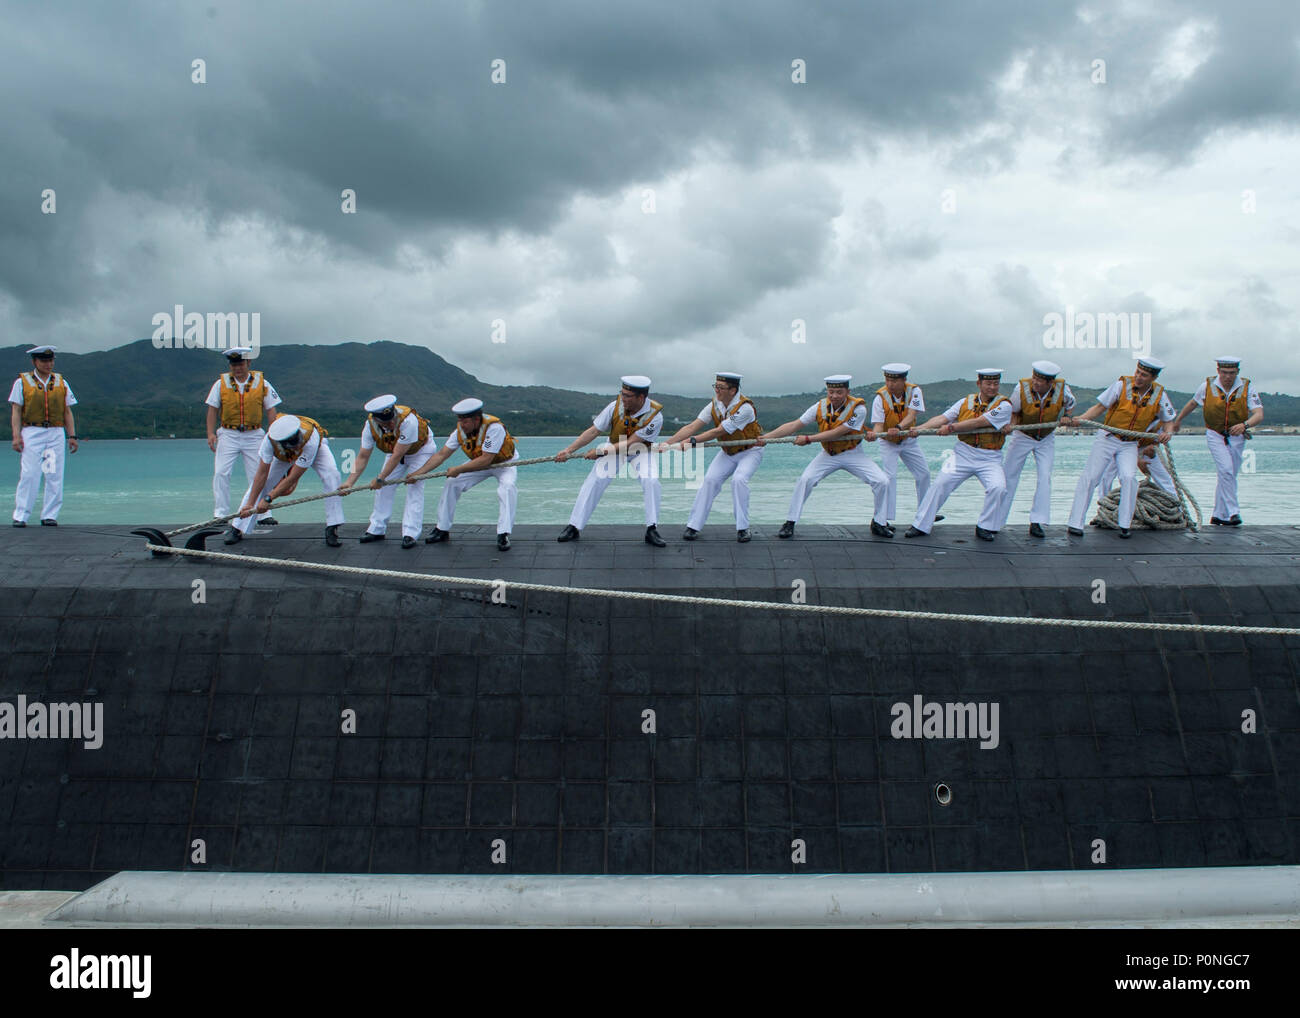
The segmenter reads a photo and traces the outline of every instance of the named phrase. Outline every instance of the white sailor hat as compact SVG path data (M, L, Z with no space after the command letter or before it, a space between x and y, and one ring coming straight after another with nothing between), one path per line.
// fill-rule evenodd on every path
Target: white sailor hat
M224 355L230 360L242 360L249 354L253 352L253 348L249 347L235 347L224 351Z
M627 376L622 376L621 381L622 385L632 390L648 392L651 386L651 379L645 376L639 375L631 375Z
M49 345L37 346L29 350L28 354L32 356L47 355L52 356L55 352L57 348Z
M471 416L480 412L484 404L482 400L477 398L467 398L458 402L451 408L453 413L460 417Z
M373 398L364 405L365 412L377 417L386 418L392 415L393 408L396 404L396 396L392 394L386 394Z
M741 374L732 372L717 372L715 376L717 381L728 382L738 387L743 376Z
M849 386L852 376L848 374L837 374L824 377L824 384L828 386Z
M1153 373L1157 374L1166 367L1164 362L1153 357L1141 357L1136 359L1138 365L1147 369Z
M910 371L910 365L905 363L897 362L882 365L881 371L885 376L906 377Z
M1032 363L1031 368L1034 373L1046 378L1053 379L1060 374L1062 368L1055 363L1047 360L1039 360Z
M298 435L301 427L301 423L298 417L293 415L280 415L268 428L267 434L270 439L282 443L291 438Z
M999 368L985 368L977 370L977 378L1001 378L1003 371Z
M1232 356L1221 356L1215 359L1218 366L1233 367L1239 367L1241 358Z

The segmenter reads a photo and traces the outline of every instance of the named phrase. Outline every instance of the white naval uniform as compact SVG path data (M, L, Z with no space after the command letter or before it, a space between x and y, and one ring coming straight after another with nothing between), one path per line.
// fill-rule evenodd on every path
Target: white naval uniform
M480 470L466 472L445 479L438 507L438 529L450 533L457 502L463 493L490 477L497 478L499 507L497 535L512 533L517 502L517 467L511 465L519 460L516 442L516 451L512 458L499 465ZM480 451L494 454L500 451L505 441L507 432L501 421L488 425ZM460 449L459 429L453 429L444 447L449 450Z
M1225 436L1207 427L1206 434L1207 445L1216 465L1217 479L1213 516L1226 521L1240 512L1237 490L1237 480L1241 467L1243 453L1246 440L1245 436ZM1263 407L1253 382L1247 395L1247 414ZM1230 399L1244 383L1239 376L1231 392L1226 393L1216 377L1213 384L1222 398ZM1193 397L1198 405L1203 407L1206 397L1206 385L1203 381Z
M626 456L612 454L603 456L595 461L579 492L569 523L580 531L584 529L606 489L616 474L627 468L633 472L642 486L646 527L656 525L660 505L661 493L657 457L651 454L647 448L638 450L634 447L633 453ZM663 414L654 412L647 395L640 410L630 416L642 426L634 432L634 437L650 445L657 441L663 425ZM608 437L612 425L616 401L609 403L593 420L593 426Z
M827 452L824 443L813 443L820 446L820 450L805 468L795 486L786 520L798 522L804 505L813 488L829 475L838 470L845 470L870 486L873 494L873 521L882 525L887 524L886 509L890 481L883 470L867 456L862 444L833 455ZM845 422L857 432L865 426L868 410L864 401ZM825 400L819 400L798 418L806 426L817 427L817 410ZM846 435L836 441L850 440L853 435Z
M896 443L882 439L878 445L881 456L881 466L888 479L887 518L892 522L896 517L897 471L900 459L914 476L917 504L922 501L929 488L931 480L928 462L920 446L919 438L912 437ZM885 423L886 417L882 397L877 393L872 404L870 420L872 424ZM921 414L925 409L921 386L915 386L906 407Z
M1018 431L1012 433L1004 448L1003 466L1006 488L999 507L996 530L1000 530L1007 522L1023 468L1028 457L1032 454L1035 460L1037 480L1030 512L1030 522L1045 525L1050 524L1051 499L1051 477L1054 460L1056 429L1037 431L1038 438L1030 437L1030 433ZM1063 385L1061 416L1071 416L1076 402L1069 385ZM1021 385L1018 381L1010 397L1013 414L1022 412Z
M421 480L409 485L400 485L406 491L402 524L403 537L418 538L423 527L425 482ZM367 532L379 535L385 534L391 517L398 484L381 486L376 492ZM437 450L436 440L431 429L423 446L408 450L403 459L384 480L399 480L423 466ZM418 440L419 420L412 411L403 422L398 433L398 443L413 443ZM368 422L363 428L360 446L362 450L375 449L375 441Z
M251 484L241 503L255 507L258 500L268 495L287 474L293 465L315 470L325 492L338 490L342 479L326 438L316 431L306 445L302 455L291 464L285 462L274 456L269 438L264 438L258 450L259 461L270 465L266 482L261 492L254 498ZM343 503L339 496L324 498L327 527L344 523ZM231 525L246 535L256 523L256 515L251 515L247 518L231 520Z
M1172 477L1157 453L1150 456L1139 455L1139 461L1145 460L1151 482L1171 496L1177 498L1177 493ZM1109 493L1118 475L1118 469L1116 461L1112 461L1106 466L1099 483L1099 497Z
M756 446L733 454L724 449L718 449L707 470L700 489L694 501L687 526L696 531L702 530L715 499L727 478L732 477L732 499L737 531L749 528L749 481L761 462L764 449ZM719 400L715 399L701 411L696 419L712 427L715 408L721 419L721 427L725 433L721 441L736 440L738 432L757 419L752 403L746 403L732 416L728 416L742 398L739 393L725 408Z
M1001 501L1006 488L1001 449L981 449L959 439L954 446L954 455L939 471L917 510L912 526L926 534L932 529L935 517L951 493L970 476L977 476L985 491L985 498L977 526L995 533L999 528ZM1009 423L1012 414L1010 402L1002 401L992 410L983 415L989 427L1000 429ZM950 424L957 421L967 397L953 404L943 415Z
M245 431L220 426L216 429L217 443L214 461L213 494L214 498L214 517L224 517L230 513L230 481L235 461L242 457L247 483L251 483L258 465L258 450L265 433L259 420L256 427ZM283 402L275 390L263 375L265 390L263 411L279 406ZM213 385L204 404L217 409L220 421L221 401L220 395L221 383L220 377ZM252 371L243 384L231 378L233 386L242 391L246 390L252 381Z
M1085 518L1092 501L1093 494L1110 465L1114 465L1121 483L1121 493L1117 523L1120 528L1129 529L1136 507L1138 482L1137 477L1138 441L1122 439L1104 430L1095 439L1087 462L1077 484L1068 525L1081 531L1085 524ZM1158 431L1161 423L1173 420L1176 414L1166 392L1161 397L1156 418L1146 429L1150 432ZM1109 409L1122 395L1124 382L1120 378L1097 397L1098 402ZM1163 488L1162 480L1169 477L1157 458L1150 465L1153 479ZM1171 493L1174 488L1169 478Z
M45 482L41 518L56 520L61 509L66 445L66 431L63 425L47 427L24 425L19 433L24 446L21 455L20 476L16 491L13 521L26 522L30 517L42 476ZM16 378L8 402L22 407L24 403L22 378ZM66 390L65 408L74 406L77 402L67 381L62 379ZM29 373L41 383L34 369ZM46 382L51 381L56 373L51 373Z

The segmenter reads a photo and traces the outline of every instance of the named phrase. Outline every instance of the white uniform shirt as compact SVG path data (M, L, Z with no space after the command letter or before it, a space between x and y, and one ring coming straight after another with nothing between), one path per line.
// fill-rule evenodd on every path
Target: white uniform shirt
M999 430L1010 423L1012 411L1010 402L1001 402L996 408L982 415L988 420L988 425ZM942 414L951 423L955 423L959 418L961 409L969 396L956 402Z
M872 424L885 423L886 417L884 401L878 392L873 399L870 419ZM915 411L919 414L925 410L921 387L915 386L905 408Z
M1239 376L1230 393L1225 391L1216 376L1213 381L1214 387L1225 400L1231 398L1244 383ZM1251 411L1262 408L1262 403L1253 383L1247 395L1247 410ZM1203 406L1206 398L1207 390L1206 382L1201 382L1193 398L1197 404Z
M321 435L319 431L315 431L303 450L302 455L290 465L310 468L319 451L321 442ZM258 452L259 458L262 463L271 464L276 460L269 437L264 437L259 445Z
M1157 431L1161 422L1171 421L1176 417L1176 413L1166 392L1162 394L1156 419L1148 426L1147 431ZM1097 401L1108 408L1114 405L1122 395L1124 382L1118 379L1102 393L1098 395Z
M864 426L867 415L867 407L864 401L846 421L840 422L849 424L853 430L861 430ZM819 400L801 415L799 419L805 426L813 427L817 426L817 412L823 401ZM838 411L832 410L833 414L837 415L843 411L843 407Z
M1075 398L1067 383L1063 388L1062 416L1067 416L1071 414L1076 404ZM1022 411L1021 390L1021 385L1017 383L1009 396L1013 413L1018 413Z
M486 453L496 454L500 452L505 442L507 431L500 421L489 424L479 454ZM459 429L457 428L452 430L444 446L446 450L455 450L460 448Z
M275 389L263 376L265 391L263 402L264 409L272 408L283 403ZM205 402L207 406L220 410L221 406L220 392L221 386L221 377L212 386ZM232 377L233 386L238 391L245 391L252 382L252 372L242 384Z
M415 444L418 440L419 428L419 420L413 411L404 420L398 430L398 444L405 443L413 447L408 452L414 452L416 448ZM360 445L361 450L367 450L375 448L375 442L369 422L363 428Z
M713 413L715 409L722 418L720 426L726 434L734 434L756 420L756 416L752 403L745 403L733 417L726 416L742 399L738 392L736 397L724 407L720 400L714 399L710 404L706 405L697 418L700 422L713 426Z
M663 425L663 412L655 413L647 396L641 408L631 416L639 423L644 423L650 415L654 413L654 419L634 432L634 436L647 444L652 443L658 438ZM615 408L620 400L616 400L609 403L592 421L593 427L607 435L612 427Z
M21 407L24 405L23 385L21 377L17 377L13 385L8 401ZM69 385L64 378L64 385L66 389L66 406L76 405L77 401ZM33 376L40 380L33 370ZM53 378L52 374L47 382Z

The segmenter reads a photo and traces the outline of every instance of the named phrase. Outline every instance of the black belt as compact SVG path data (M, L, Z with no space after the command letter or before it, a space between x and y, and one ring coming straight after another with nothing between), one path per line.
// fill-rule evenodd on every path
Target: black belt
M245 426L233 427L222 426L227 430L233 430L239 432L243 432L255 430L259 430L260 426Z

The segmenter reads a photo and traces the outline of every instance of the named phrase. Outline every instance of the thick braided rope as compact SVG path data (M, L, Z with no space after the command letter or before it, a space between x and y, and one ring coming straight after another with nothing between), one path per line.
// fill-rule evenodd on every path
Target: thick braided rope
M796 604L618 590L610 590L499 580L489 580L321 563L316 563L148 545L150 551L250 565L259 565L324 573L369 576L459 587L494 588L503 583L514 590L591 597L664 602L676 604L863 617L1017 625L1250 635L1300 636L1300 628L1258 627L1185 623L1129 622L1110 620L1064 619L979 615L841 606Z

